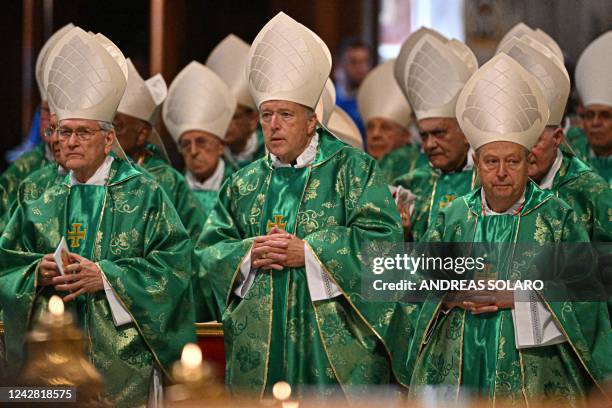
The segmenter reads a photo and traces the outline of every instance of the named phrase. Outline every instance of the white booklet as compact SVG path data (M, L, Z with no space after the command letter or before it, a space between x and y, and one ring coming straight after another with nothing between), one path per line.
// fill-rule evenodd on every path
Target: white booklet
M59 271L61 275L65 274L64 270L67 266L71 264L69 254L67 243L65 237L62 238L54 254L54 258L57 265Z

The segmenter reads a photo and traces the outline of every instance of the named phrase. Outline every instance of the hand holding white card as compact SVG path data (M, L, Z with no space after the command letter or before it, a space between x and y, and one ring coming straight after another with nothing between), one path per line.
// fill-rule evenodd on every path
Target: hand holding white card
M71 264L70 259L69 252L67 244L65 237L62 238L57 248L54 253L54 258L57 265L59 271L61 275L65 275L64 268Z

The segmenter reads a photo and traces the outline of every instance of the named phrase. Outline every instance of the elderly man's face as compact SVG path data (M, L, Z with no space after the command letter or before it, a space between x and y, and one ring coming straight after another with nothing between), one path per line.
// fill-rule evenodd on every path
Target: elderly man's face
M376 117L368 120L366 128L367 145L368 153L376 159L378 159L391 152L394 148L402 146L404 144L408 131L397 123L391 120L379 117Z
M65 161L65 167L70 170L74 171L78 178L78 174L92 175L102 163L111 150L115 135L113 131L103 131L99 126L98 122L94 120L74 119L65 119L60 122L58 130L59 142L62 156Z
M603 156L612 155L612 107L601 104L593 104L586 107L583 114L583 124L589 143L595 152L596 153Z
M260 118L266 146L269 151L276 156L284 163L289 163L297 158L306 148L315 132L317 120L315 114L310 114L307 108L294 102L277 100L264 102L260 106Z
M179 150L183 157L187 168L199 181L203 181L210 177L214 172L224 151L224 146L222 141L215 136L207 132L199 130L192 130L182 134L179 140Z
M231 121L225 136L225 141L228 145L245 143L257 127L258 115L256 111L244 105L238 104Z
M540 136L536 145L532 148L531 153L528 157L528 176L538 183L540 183L550 169L556 159L558 148L562 141L563 135L562 129L554 126L547 126Z
M58 123L56 114L51 114L49 118L49 124L47 128L44 133L44 140L49 146L54 156L54 160L60 165L64 166L64 160L61 153L61 148L58 133Z
M428 118L419 120L417 123L422 140L424 150L432 166L444 172L449 172L459 170L459 167L464 164L469 149L469 145L455 118Z
M48 101L45 100L41 102L40 111L40 123L39 134L42 139L46 142L48 143L45 138L44 132L47 127L49 126L50 114L50 110L49 106Z
M151 131L151 125L143 120L117 112L113 121L113 127L115 128L116 136L122 148L128 155L132 156L142 149L145 145Z
M498 141L486 144L480 148L478 152L474 155L474 162L477 167L478 175L485 192L487 199L495 200L507 203L507 208L513 205L522 195L528 179L527 150L522 146L515 143L504 141Z

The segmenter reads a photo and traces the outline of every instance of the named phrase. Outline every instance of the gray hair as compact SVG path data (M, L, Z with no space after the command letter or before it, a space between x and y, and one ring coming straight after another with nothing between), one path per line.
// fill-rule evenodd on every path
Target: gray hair
M107 132L113 130L114 130L113 124L111 122L101 121L97 121L98 125L102 131Z

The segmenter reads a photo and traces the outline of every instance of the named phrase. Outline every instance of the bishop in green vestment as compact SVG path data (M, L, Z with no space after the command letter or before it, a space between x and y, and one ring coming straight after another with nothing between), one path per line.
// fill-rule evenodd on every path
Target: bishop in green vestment
M367 248L401 240L400 220L387 186L380 176L372 158L340 141L318 124L314 110L331 68L328 52L315 34L283 13L279 13L262 29L252 45L248 69L251 94L257 103L269 155L234 173L224 184L196 249L200 265L200 288L212 288L213 304L223 316L226 359L226 383L231 392L265 396L277 381L288 381L297 397L310 392L323 398L339 392L350 399L368 392L367 385L388 384L394 381L389 364L389 351L382 340L393 306L365 302L361 294L362 255ZM300 72L300 81L284 82L284 72L269 64L258 65L259 58L272 59L283 58L284 47L290 47L313 69ZM265 81L258 81L260 73L268 80L285 86L268 88ZM298 42L284 42L287 36L297 38L304 47L294 47ZM210 296L210 291L195 295Z
M392 184L410 190L416 197L413 203L398 203L407 239L418 242L422 240L427 228L435 223L438 212L458 197L470 192L475 185L476 179L467 141L455 117L456 100L462 87L478 66L473 52L464 44L458 41L444 41L444 37L437 33L425 30L418 30L407 39L402 48L402 53L395 63L394 72L395 78L415 113L424 151L428 159L428 165L419 166L395 179ZM459 55L457 49L463 50Z
M0 239L0 305L4 311L8 370L11 376L17 376L27 357L24 342L27 332L53 294L60 295L88 338L87 355L104 380L104 397L115 406L131 407L155 402L163 379L168 377L170 365L179 358L183 344L195 341L192 287L192 244L170 201L159 185L133 168L127 161L109 153L116 144L111 122L125 86L124 60L119 50L107 39L101 44L98 38L74 27L54 48L47 67L49 100L58 115L61 155L69 172L62 180L33 201L23 201L12 216ZM93 100L84 92L92 88L89 79L101 65L108 75L96 86L101 98ZM63 275L53 255L62 238L67 240L70 262L62 262ZM112 54L106 50L115 47Z
M451 399L474 393L492 401L506 401L512 405L527 406L538 398L574 406L585 406L588 394L595 391L606 398L602 383L612 374L610 316L605 301L577 301L548 298L547 290L533 291L529 302L516 302L516 293L504 291L487 292L489 299L479 299L480 291L462 291L467 298L458 302L431 294L421 306L418 315L412 322L415 335L405 358L411 394L418 395L431 385ZM482 187L456 200L440 212L435 224L427 231L426 240L432 242L506 243L510 245L534 243L532 253L537 254L546 244L564 242L588 242L588 234L570 207L551 193L540 189L528 179L528 149L533 147L547 122L549 112L537 82L529 73L504 53L500 53L485 65L468 81L457 101L457 117L476 153L474 157ZM535 278L531 269L535 263L525 260L526 252L517 260L513 249L496 268L497 279L525 280ZM491 115L495 109L487 98L487 87L481 84L497 83L507 97L503 116ZM514 119L522 117L524 103L533 111L531 118L519 129ZM555 260L561 263L584 262L578 255L564 252ZM523 98L524 92L534 96L529 102ZM492 126L500 120L504 127ZM586 268L582 275L590 278Z

